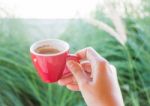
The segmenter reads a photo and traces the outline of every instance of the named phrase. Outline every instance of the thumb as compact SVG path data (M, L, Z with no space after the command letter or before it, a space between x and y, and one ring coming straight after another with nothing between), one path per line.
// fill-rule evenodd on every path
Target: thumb
M86 82L86 78L83 72L82 68L80 64L74 61L70 60L67 62L67 66L75 78L77 82L79 85L79 86L85 82Z

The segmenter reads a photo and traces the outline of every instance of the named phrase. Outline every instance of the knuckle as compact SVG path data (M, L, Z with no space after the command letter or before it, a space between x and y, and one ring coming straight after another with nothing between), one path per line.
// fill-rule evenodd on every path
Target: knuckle
M86 53L87 53L95 51L92 47L87 47L86 49Z
M92 50L94 48L90 47L85 48L88 50Z

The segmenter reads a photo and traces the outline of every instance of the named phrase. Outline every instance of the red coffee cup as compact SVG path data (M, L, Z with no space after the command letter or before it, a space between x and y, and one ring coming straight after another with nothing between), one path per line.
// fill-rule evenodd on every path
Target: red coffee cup
M69 44L67 42L57 39L48 39L44 40L38 41L31 45L30 50L31 55L32 59L32 61L39 75L43 82L48 83L52 83L58 81L64 74L68 74L70 72L67 67L66 65L66 61L69 60L74 60L78 62L79 62L79 58L77 56L69 54ZM47 46L47 45L60 51L60 52L53 54L40 54L36 52L36 49L40 47Z

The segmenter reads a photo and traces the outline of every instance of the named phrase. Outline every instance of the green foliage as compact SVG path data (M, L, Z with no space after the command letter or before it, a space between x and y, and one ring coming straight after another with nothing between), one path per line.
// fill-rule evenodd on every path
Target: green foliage
M61 87L56 84L46 84L42 82L41 81L37 75L35 70L31 62L29 51L29 45L32 43L27 39L26 34L26 30L20 20L16 20L6 19L4 20L0 20L0 24L1 28L0 33L0 81L0 106L74 106L72 105L80 106L85 104L81 101L83 101L79 93L72 92L65 88Z
M71 47L71 51L75 52L76 50L84 48L88 46L91 46L99 52L99 54L103 56L113 64L117 67L119 80L121 87L124 99L126 106L146 106L150 105L150 78L149 80L150 72L149 66L150 62L150 54L149 56L150 51L150 47L149 43L150 37L148 33L150 28L144 21L148 20L146 16L145 19L133 19L131 18L125 19L126 27L127 25L127 30L128 40L125 46L120 45L116 40L106 33L90 25L82 20L74 20L69 26L66 32L64 33L63 34L61 38L65 40L70 43Z
M142 19L131 18L129 17L124 20L126 25L128 40L125 46L120 45L116 40L107 33L92 26L87 23L83 20L72 20L70 24L64 33L60 35L60 39L66 40L70 44L72 54L78 50L86 47L91 46L98 51L100 55L104 57L117 67L119 81L123 95L126 106L150 106L150 71L149 67L150 63L150 47L149 43L150 37L150 26L147 24L150 23L150 17L145 17ZM84 106L85 104L80 94L76 92L72 92L65 88L61 87L56 84L46 84L41 81L38 76L31 62L29 51L30 44L31 44L30 40L27 36L26 27L20 20L5 19L1 19L0 22L0 84L0 106ZM100 18L101 14L96 14L96 18L108 23L112 26L110 20L104 16Z

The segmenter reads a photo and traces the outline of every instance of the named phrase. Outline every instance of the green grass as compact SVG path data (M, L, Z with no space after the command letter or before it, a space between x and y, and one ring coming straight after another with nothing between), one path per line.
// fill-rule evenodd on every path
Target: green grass
M77 106L81 106L85 105L79 93L72 92L67 89L63 87L58 86L57 84L46 84L42 82L41 81L37 75L35 70L31 62L29 51L29 47L31 43L26 36L26 32L25 34L26 29L24 29L23 25L20 20L13 20L10 19L6 20L0 20L0 25L2 29L0 31L0 76L0 106L71 106L75 105Z
M149 67L150 63L150 47L149 42L150 38L149 31L150 27L148 24L150 19L147 16L143 19L137 19L129 18L125 19L127 30L128 40L125 46L120 45L114 38L110 36L105 32L98 29L88 24L82 20L73 20L68 27L64 33L60 35L60 39L66 40L70 44L71 48L71 53L73 53L80 49L85 48L83 47L91 46L98 51L100 55L104 56L108 60L117 67L119 81L123 95L126 106L150 106L150 71ZM86 106L79 92L72 92L65 88L66 87L61 87L56 84L46 84L41 81L38 76L31 62L29 51L29 48L31 43L29 37L27 37L26 28L23 23L19 20L11 20L0 20L0 76L0 106Z
M149 56L150 51L150 47L149 42L150 38L149 33L148 34L150 28L147 24L143 24L142 21L149 20L149 19L150 18L146 17L142 20L143 19L133 19L131 18L125 19L126 27L127 25L127 30L128 40L125 46L120 45L116 40L106 33L88 24L82 20L75 21L68 27L67 31L60 37L70 43L71 47L71 51L75 52L76 50L81 49L88 46L91 46L98 51L100 55L104 56L107 59L113 64L117 67L119 80L124 99L126 106L146 106L150 105L150 78L149 80L150 71L149 67L150 63L150 54ZM142 25L144 25L145 29L144 29Z

